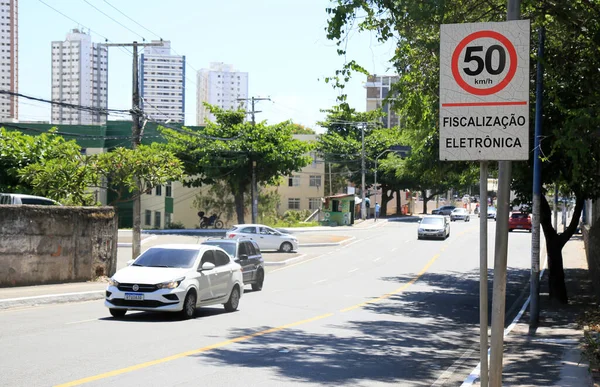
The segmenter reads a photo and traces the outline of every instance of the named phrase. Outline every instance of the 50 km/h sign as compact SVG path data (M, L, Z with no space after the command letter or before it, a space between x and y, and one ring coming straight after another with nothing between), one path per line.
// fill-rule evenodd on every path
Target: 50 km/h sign
M529 156L529 51L530 25L529 20L518 20L509 22L454 24L441 25L440 71L440 160L527 160Z

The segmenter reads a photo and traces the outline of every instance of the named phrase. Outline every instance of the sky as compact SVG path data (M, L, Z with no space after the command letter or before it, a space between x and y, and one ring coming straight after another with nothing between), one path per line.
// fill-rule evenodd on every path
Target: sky
M90 30L93 42L108 42L125 43L163 38L171 41L172 54L186 55L185 125L196 125L196 72L202 68L208 68L211 62L223 62L249 74L249 97L268 97L272 100L258 102L256 120L274 124L289 119L322 133L316 122L326 117L320 110L334 106L339 92L323 80L344 64L344 58L337 55L335 43L326 39L327 8L334 3L324 0L264 0L258 1L236 0L126 0L19 0L19 93L51 100L51 41L64 41L67 33L74 28ZM393 54L392 44L380 44L373 33L359 32L355 29L350 33L347 44L348 60L355 59L372 74L393 74L389 59ZM131 108L132 52L122 48L111 47L109 51L108 80L108 108L127 109ZM21 98L19 104L19 120L24 121L50 121L50 105ZM356 74L345 89L350 105L359 111L364 111L366 106L365 75ZM109 119L123 118L109 115Z

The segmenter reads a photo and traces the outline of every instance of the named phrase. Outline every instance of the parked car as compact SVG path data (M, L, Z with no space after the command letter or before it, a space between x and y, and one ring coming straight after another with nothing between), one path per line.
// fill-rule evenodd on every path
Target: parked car
M510 215L508 225L508 231L511 232L514 230L519 229L527 230L532 233L532 224L531 215L523 212L517 211L513 211Z
M437 209L432 210L432 214L437 215L445 215L449 216L456 207L452 205L445 205L447 206L442 206Z
M174 244L170 245L158 245L150 248L143 253L128 266L116 272L110 279L106 291L105 306L109 308L111 315L116 318L123 317L128 310L178 312L186 319L192 318L197 307L218 304L223 304L226 311L231 312L236 310L243 292L243 277L240 265L234 262L224 250L216 246L207 245Z
M48 198L37 196L22 194L4 193L0 193L0 205L62 205L54 200Z
M488 206L487 211L487 218L496 220L496 215L497 211L495 207L491 206ZM481 217L481 213L480 211L478 216Z
M460 220L464 220L465 222L469 222L470 220L470 215L468 211L464 208L456 208L451 212L450 216L450 220L453 221Z
M441 215L429 215L423 217L419 223L418 230L418 239L431 238L436 238L445 239L450 236L450 221L448 217Z
M202 244L217 246L223 249L230 255L232 259L242 267L243 279L244 285L251 284L253 290L258 291L262 290L265 276L264 261L259 247L256 241L248 239L229 239L219 238L206 240Z
M297 251L298 247L298 243L297 238L289 234L283 233L265 225L257 224L243 224L241 225L235 225L226 232L226 238L234 239L243 238L247 238L255 240L261 250L277 250L287 252Z

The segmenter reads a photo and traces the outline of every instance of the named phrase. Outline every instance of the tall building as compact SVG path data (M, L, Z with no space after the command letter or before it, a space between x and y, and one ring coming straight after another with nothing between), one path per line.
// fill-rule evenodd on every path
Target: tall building
M13 93L18 93L18 0L5 0L0 2L0 40L1 44L0 67L0 90L9 91ZM18 120L18 98L13 95L0 94L0 120Z
M197 126L206 125L206 122L214 120L214 116L208 112L203 103L206 102L212 105L216 105L225 110L234 110L246 104L244 100L248 98L248 72L236 72L233 66L219 62L212 62L209 69L202 69L197 72Z
M370 111L381 108L385 114L383 118L383 123L386 128L390 128L399 125L399 119L395 111L391 110L388 102L384 104L384 100L390 92L391 85L399 80L399 77L395 75L384 75L380 76L376 75L370 75L367 80L366 86L367 92L367 103L366 110Z
M153 120L159 122L169 122L183 123L185 116L185 56L171 55L170 41L162 41L163 46L149 46L145 48L140 60L140 81L141 109ZM153 44L161 41L152 41Z
M95 108L91 110L85 110L52 104L52 124L83 125L97 125L106 123L107 115L99 110L108 108L107 99L108 75L108 48L97 43L92 43L90 35L78 29L74 29L66 35L66 41L52 41L52 101Z

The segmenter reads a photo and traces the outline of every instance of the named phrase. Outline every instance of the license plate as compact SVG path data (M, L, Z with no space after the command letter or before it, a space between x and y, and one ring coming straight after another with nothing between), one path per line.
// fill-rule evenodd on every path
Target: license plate
M125 300L132 300L143 301L144 299L144 294L136 293L125 293Z
M517 225L517 228L523 228L523 225Z

